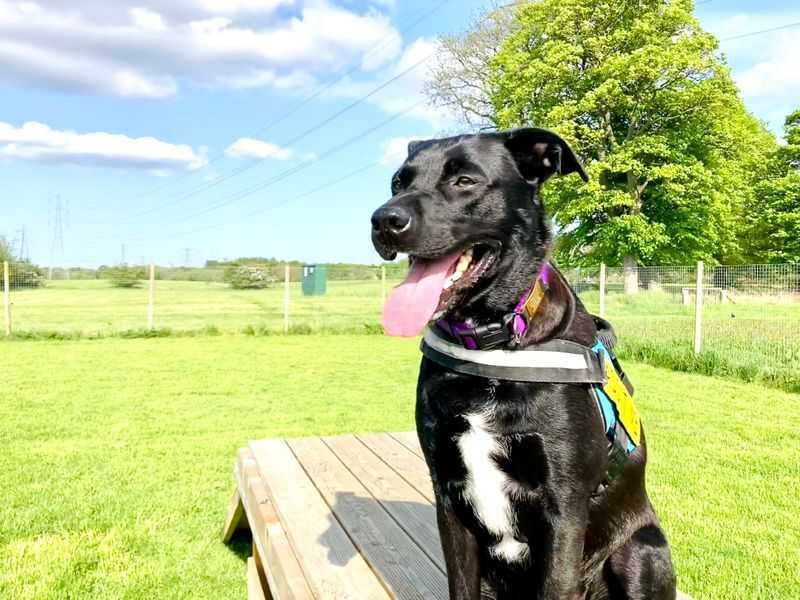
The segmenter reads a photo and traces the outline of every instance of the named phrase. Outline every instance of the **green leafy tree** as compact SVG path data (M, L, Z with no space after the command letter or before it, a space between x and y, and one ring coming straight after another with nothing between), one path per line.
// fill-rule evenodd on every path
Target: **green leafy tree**
M272 269L266 266L245 265L227 266L225 273L225 280L233 289L263 289L268 287L277 281L277 277L273 273Z
M46 282L43 271L38 267L29 261L15 257L13 252L11 246L4 237L0 237L0 288L2 288L3 269L2 264L7 261L9 265L10 288L35 288L44 286Z
M581 186L571 179L555 180L545 191L545 199L560 231L558 257L565 264L679 264L701 259L711 262L737 260L741 255L741 214L754 180L766 169L765 155L775 148L775 139L746 112L725 64L717 54L717 39L702 30L693 15L693 0L545 0L520 6L503 46L488 64L488 92L494 108L496 125L504 128L534 124L555 130L571 142L588 167L592 182Z
M786 117L785 123L785 134L786 144L778 149L777 154L778 165L786 169L800 170L800 108Z
M131 288L140 287L146 277L146 271L144 267L139 267L124 265L118 265L104 270L103 277L110 279L112 286L119 288Z
M800 263L800 109L786 117L785 134L786 144L777 149L770 163L770 174L756 185L745 213L749 227L746 238L749 245L749 258L755 262L778 263Z
M10 246L7 241L4 237L0 237L0 266L4 262L12 262L13 258Z

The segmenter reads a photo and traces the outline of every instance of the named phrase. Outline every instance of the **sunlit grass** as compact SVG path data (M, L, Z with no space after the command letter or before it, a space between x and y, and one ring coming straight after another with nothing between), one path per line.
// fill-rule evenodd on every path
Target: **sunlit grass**
M19 289L12 292L14 329L20 332L47 331L93 335L140 329L147 327L148 291L146 287L130 289L113 288L108 280L55 281L40 289ZM156 281L154 323L156 327L178 331L198 331L210 325L226 332L239 331L248 326L280 330L283 326L284 289L282 282L264 290L235 290L224 284L210 282ZM290 324L335 328L357 327L367 323L378 324L382 302L381 281L329 281L327 295L317 297L303 296L299 282L290 285Z
M800 301L795 297L736 296L725 305L709 297L705 305L703 323L703 356L693 355L694 305L683 306L680 293L649 291L630 296L611 290L606 298L606 316L614 325L621 340L620 353L644 362L692 372L729 376L751 381L761 381L790 390L800 390ZM83 281L53 281L44 289L12 291L15 330L21 338L66 338L108 336L128 337L213 334L237 332L254 336L283 332L284 285L280 282L265 290L235 290L221 283L156 281L155 333L147 333L147 289L115 289L107 280ZM379 279L363 281L329 281L327 295L313 297L303 296L298 282L290 286L290 330L294 333L326 332L338 333L379 332L383 293L399 282L388 281L384 290ZM590 311L600 310L597 290L579 294Z
M231 550L220 543L219 534L232 484L231 469L236 449L253 438L412 429L414 388L419 357L416 340L398 341L376 336L288 336L258 337L221 335L186 338L2 343L0 409L0 599L245 598L243 546ZM800 597L800 520L800 462L800 396L740 383L626 363L637 389L637 401L645 420L650 453L648 489L670 539L681 587L698 599L786 599Z

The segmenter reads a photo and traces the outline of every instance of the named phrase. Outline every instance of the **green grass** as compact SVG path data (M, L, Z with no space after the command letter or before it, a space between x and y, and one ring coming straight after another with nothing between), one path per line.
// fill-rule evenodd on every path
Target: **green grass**
M145 328L147 323L148 290L144 288L125 289L112 287L108 280L49 281L47 287L39 289L19 289L12 292L14 330L21 332L67 332L90 336ZM234 290L225 284L181 281L157 281L154 320L156 327L178 332L202 330L210 326L226 332L240 331L247 326L277 331L283 327L284 288L282 283L264 290ZM303 296L299 283L291 283L290 294L291 324L314 328L352 328L379 322L382 302L380 280L368 281L329 281L327 295L319 297Z
M245 598L244 545L229 550L218 539L232 485L231 468L237 448L253 438L411 429L418 352L416 343L373 336L320 336L256 337L225 335L154 339L0 343L2 374L0 409L0 599ZM650 456L648 488L670 539L681 587L698 599L787 599L800 597L800 531L799 396L761 387L627 363L647 427Z
M620 354L653 364L691 372L729 376L749 381L759 381L791 391L800 391L800 298L788 296L782 298L736 296L729 305L710 301L705 304L703 327L703 356L693 355L694 305L682 306L680 295L651 290L633 296L610 292L607 296L606 316L612 321L622 340ZM12 291L14 328L20 338L132 337L211 334L234 332L261 335L283 331L283 284L264 290L234 290L220 283L165 281L156 282L155 334L146 333L147 289L115 289L105 280L51 281L46 288ZM362 281L329 281L325 297L303 297L299 282L290 285L290 322L293 333L327 332L350 333L379 331L382 297L380 280ZM590 310L598 311L598 293L589 291L580 295ZM387 282L387 291L398 281Z
M696 356L693 350L695 305L682 306L680 296L659 292L642 292L633 296L616 293L607 294L606 316L613 324L620 338L619 355L651 364L684 371L738 378L747 381L758 381L790 391L800 392L800 298L756 298L738 297L736 303L723 304L709 300L704 304L702 353ZM588 309L597 313L599 297L598 292L588 292L580 295Z

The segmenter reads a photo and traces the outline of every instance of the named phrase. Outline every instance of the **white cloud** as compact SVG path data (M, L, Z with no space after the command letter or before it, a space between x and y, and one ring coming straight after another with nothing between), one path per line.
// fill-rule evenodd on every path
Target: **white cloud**
M281 147L275 144L252 138L239 138L225 150L225 154L230 157L240 159L266 159L287 160L293 157L293 152L289 149Z
M356 81L349 80L331 89L330 95L338 97L355 98L367 95L376 87L394 77L399 77L377 93L370 95L367 101L389 114L396 114L407 111L408 116L423 120L435 128L442 129L453 127L456 121L454 116L447 110L430 105L424 92L424 88L431 76L431 68L437 58L437 41L419 37L403 51L398 60L379 72L373 77Z
M406 158L408 153L407 150L409 142L416 140L423 140L432 136L409 136L407 137L394 137L387 140L381 145L382 153L380 163L387 166L396 167L400 165Z
M797 98L800 94L800 36L796 34L784 33L768 57L758 62L752 66L736 73L735 78L742 92L745 97L760 97L780 95L791 95Z
M54 54L46 50L21 42L0 39L0 81L70 91L90 91L104 95L158 99L174 95L177 90L177 82L169 76L148 74L131 69L122 64L117 64L98 58L64 54Z
M149 9L140 7L134 7L129 10L129 14L131 18L132 23L142 29L146 30L163 32L167 30L167 26L162 16L158 13Z
M161 98L177 94L183 81L209 86L238 88L264 86L288 88L308 85L320 75L329 77L358 59L364 69L378 69L397 56L403 41L387 16L373 8L361 14L331 4L326 0L318 0L296 9L291 0L123 0L113 4L98 0L51 0L37 4L0 0L0 83L20 84L52 89L128 97ZM291 16L282 16L281 6L292 8ZM265 21L263 13L274 13Z
M292 5L294 0L197 0L197 5L207 12L214 14L234 14L242 12L259 13L272 13L278 8L283 5Z
M800 20L800 10L789 2L783 7L751 13L733 12L722 3L712 3L707 6L716 8L703 17L703 25L721 40L720 46L732 70L734 79L741 90L742 96L749 110L766 122L775 133L781 134L785 116L796 107L800 89L800 75L796 66L800 61L800 37L797 28L771 31L755 35L746 35L755 32L775 29Z
M177 170L196 170L206 165L207 161L203 151L196 151L188 145L176 145L150 137L131 138L125 135L102 132L80 133L68 130L56 130L43 123L28 122L19 127L0 121L0 156L40 162L143 169L154 173Z

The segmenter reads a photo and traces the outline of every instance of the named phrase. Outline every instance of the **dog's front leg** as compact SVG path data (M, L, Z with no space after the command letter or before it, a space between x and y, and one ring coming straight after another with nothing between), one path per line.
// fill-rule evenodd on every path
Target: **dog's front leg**
M461 522L453 510L449 500L438 495L436 505L438 526L447 569L450 600L480 600L480 566L478 546L474 536Z
M572 511L566 514L562 513L554 522L552 550L547 558L547 572L545 578L543 600L582 600L585 596L585 588L582 575L583 552L588 513L584 511Z

